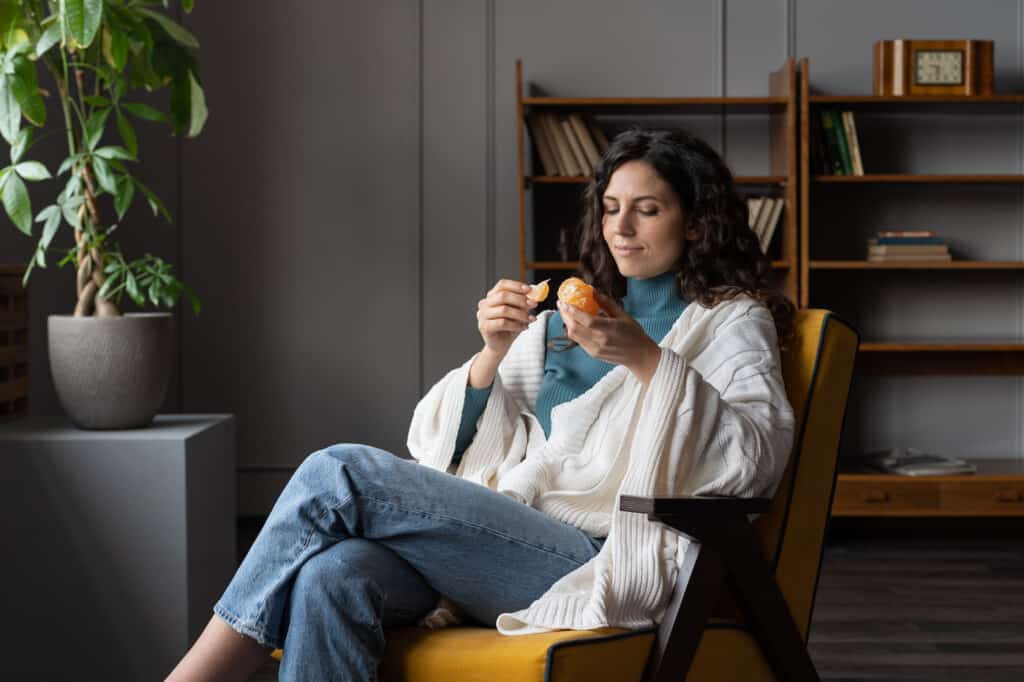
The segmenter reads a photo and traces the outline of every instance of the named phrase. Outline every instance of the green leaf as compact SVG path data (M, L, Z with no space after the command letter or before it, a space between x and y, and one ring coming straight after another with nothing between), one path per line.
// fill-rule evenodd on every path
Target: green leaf
M64 5L64 19L67 32L80 47L88 47L92 42L102 22L103 8L103 0L62 0Z
M135 160L131 153L125 148L118 146L104 146L94 151L94 155L107 160L116 159L131 160Z
M135 10L140 14L149 18L156 22L173 40L186 47L198 49L199 45L198 41L191 33L168 17L164 15L146 8L139 7Z
M163 215L168 222L173 222L169 213L164 205L152 191L142 183L133 177L132 180L136 186L145 196L155 217L159 213Z
M194 0L181 0L182 7L186 13L190 13L193 9L194 5Z
M9 217L18 229L25 234L31 236L32 214L29 195L26 187L22 179L13 173L8 173L3 184L2 195L2 202Z
M111 110L110 108L95 110L86 123L86 135L87 147L90 151L94 149L102 137L106 120Z
M15 71L10 82L12 92L26 118L35 125L40 126L44 125L46 120L46 107L38 87L35 67L34 63L23 57L19 56L15 62Z
M27 161L17 164L14 168L15 172L24 179L30 181L39 181L51 178L50 174L46 168L42 163L35 161Z
M76 163L84 155L80 154L75 154L66 158L62 163L58 170L58 176L63 174L69 170L70 170L74 163Z
M61 37L61 28L59 22L53 22L45 29L35 47L35 54L37 59L43 55L54 45L60 41Z
M138 153L138 146L136 134L133 127L126 117L119 111L117 113L117 123L118 129L127 149L133 158L136 158Z
M70 225L76 229L81 229L81 223L78 214L78 209L84 201L84 197L78 196L64 201L58 201L64 220Z
M135 190L135 185L128 176L122 176L118 179L117 188L117 192L115 196L115 209L120 221L124 216L131 204Z
M125 110L131 113L136 117L155 122L165 122L169 120L165 113L145 104L139 103L121 103L120 107Z
M101 107L110 107L110 102L106 97L95 95L91 95L83 98L84 101L92 106Z
M92 165L97 181L101 187L112 195L116 195L117 192L116 179L106 161L101 157L92 157Z
M21 110L12 90L11 82L12 78L8 75L0 75L0 133L9 144L14 144L20 127Z
M139 289L134 275L130 270L126 270L126 289L129 296L139 305L144 305L145 302Z
M51 205L37 216L37 222L41 222L39 219L45 215L45 222L42 236L39 243L41 250L45 251L49 246L61 223L61 213L59 209L56 205ZM40 266L45 268L45 262L41 262Z
M190 88L190 125L188 137L195 137L200 133L208 117L208 112L203 91L196 79L193 73L189 70Z
M24 153L31 139L33 129L27 126L19 131L14 142L11 146L10 151L11 164L17 164Z
M105 299L109 298L111 293L117 286L123 272L119 267L116 272L106 279L100 289L97 295Z

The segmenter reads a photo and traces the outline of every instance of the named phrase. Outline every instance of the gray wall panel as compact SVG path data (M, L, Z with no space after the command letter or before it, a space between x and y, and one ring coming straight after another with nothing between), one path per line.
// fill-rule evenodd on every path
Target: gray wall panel
M292 467L316 449L335 442L363 442L398 452L404 448L405 428L419 392L419 7L411 1L380 3L247 3L245 13L234 3L199 3L189 23L203 44L204 69L211 113L205 144L185 148L183 160L186 227L184 246L189 275L206 295L204 312L198 319L186 318L184 395L190 410L232 412L238 415L240 467Z

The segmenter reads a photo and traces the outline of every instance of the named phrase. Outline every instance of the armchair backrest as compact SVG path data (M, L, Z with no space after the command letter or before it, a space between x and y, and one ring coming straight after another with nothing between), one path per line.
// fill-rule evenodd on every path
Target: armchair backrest
M773 568L776 580L803 638L806 643L821 562L826 525L829 518L835 484L838 452L860 335L853 326L824 309L803 309L796 312L795 339L782 356L783 371L787 394L795 414L794 446L783 477L774 495L771 511L755 519L754 527L765 555Z

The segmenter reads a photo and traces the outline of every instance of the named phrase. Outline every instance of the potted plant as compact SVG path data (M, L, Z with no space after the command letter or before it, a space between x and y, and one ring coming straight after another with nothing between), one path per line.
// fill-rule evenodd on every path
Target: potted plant
M0 133L10 146L10 164L0 169L0 196L7 215L18 230L39 240L22 281L26 286L34 267L45 268L52 251L62 255L58 266L74 265L77 300L73 314L48 317L48 355L58 399L74 424L87 429L134 428L148 425L164 400L170 376L173 320L171 312L121 313L124 295L140 306L172 308L183 294L189 298L196 315L201 308L195 294L175 277L172 266L152 253L129 261L113 237L133 200L143 196L153 212L171 222L170 214L157 196L131 173L131 165L139 159L135 121L167 122L175 134L199 135L208 113L198 72L196 38L167 14L168 0L4 0L0 5ZM35 129L66 138L67 156L52 175L43 163L30 159ZM60 190L53 201L34 214L26 183L53 178ZM169 113L139 101L138 93L159 90L169 88ZM75 240L71 247L57 248L54 241L65 224ZM47 122L47 97L60 105L61 119ZM180 0L183 10L190 13L195 0Z

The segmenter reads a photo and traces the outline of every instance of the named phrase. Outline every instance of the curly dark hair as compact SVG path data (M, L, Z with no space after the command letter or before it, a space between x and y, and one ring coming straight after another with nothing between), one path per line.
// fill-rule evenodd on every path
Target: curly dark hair
M747 202L739 195L730 170L718 154L704 141L683 130L650 130L634 127L617 135L601 157L583 194L583 215L578 227L577 243L579 247L582 278L621 303L626 291L626 279L620 273L603 236L603 195L615 170L627 161L638 160L646 161L675 192L687 222L681 229L696 230L699 236L685 245L676 266L679 298L708 308L745 292L766 306L772 314L781 351L786 350L793 340L795 305L787 296L771 283L773 272L770 260L761 249L756 235L749 227ZM568 343L549 345L552 350L566 350L576 344L566 337L557 338Z

